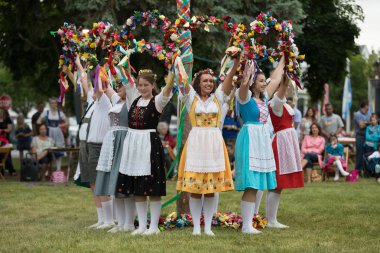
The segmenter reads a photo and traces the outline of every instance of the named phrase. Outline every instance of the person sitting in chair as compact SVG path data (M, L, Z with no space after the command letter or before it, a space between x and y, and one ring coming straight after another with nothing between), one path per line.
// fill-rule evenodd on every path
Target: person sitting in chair
M338 181L340 176L339 173L340 173L344 176L348 176L349 174L346 170L347 166L343 158L344 156L344 148L342 144L338 143L338 140L336 135L335 134L331 134L329 138L330 143L326 145L326 152L325 163L324 168L331 166L335 169L335 174L334 181Z
M39 126L38 131L38 135L33 138L32 143L32 149L31 153L34 154L39 162L40 168L40 178L43 182L44 180L46 175L45 175L48 170L50 162L52 161L52 154L47 151L48 148L54 147L54 143L53 139L47 136L47 129L46 125L43 124Z
M371 172L374 173L376 178L379 183L380 181L380 143L378 143L377 147L377 151L374 151L367 159L369 163L369 167Z

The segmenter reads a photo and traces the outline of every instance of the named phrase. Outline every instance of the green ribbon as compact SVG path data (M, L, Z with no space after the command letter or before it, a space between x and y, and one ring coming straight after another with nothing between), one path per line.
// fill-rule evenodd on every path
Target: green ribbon
M177 163L178 163L180 152L179 153L182 144L183 132L184 126L184 122L185 112L186 114L185 106L183 105L181 110L180 119L180 125L179 125L177 137L178 137L177 146L177 153L175 157L175 158L171 164L169 171L167 172L166 179L167 179Z
M180 197L181 191L177 191L177 195L176 195L164 203L163 203L161 208L164 208L174 202Z

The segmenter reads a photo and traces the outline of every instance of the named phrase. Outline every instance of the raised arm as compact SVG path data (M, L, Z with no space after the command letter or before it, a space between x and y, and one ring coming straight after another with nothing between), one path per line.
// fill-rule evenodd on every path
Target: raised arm
M69 78L72 83L75 84L75 81L73 73L70 71L69 70L66 65L63 65L62 68L62 72L66 74Z
M104 92L103 87L103 83L99 74L98 79L98 86L95 92L95 94L98 100L101 96L102 96Z
M277 89L280 84L282 78L284 66L285 66L285 61L284 56L282 56L276 68L272 73L270 77L270 81L266 89L266 91L269 97L272 97L274 93Z
M170 70L166 79L166 84L162 91L164 96L167 97L169 97L171 93L173 87L174 79L174 73L171 71Z
M238 94L239 98L239 100L244 101L248 100L247 99L249 87L249 81L251 77L252 73L252 72L247 70L248 66L246 64L245 68L246 68L243 74L243 79L240 86Z
M278 89L277 95L280 99L284 99L288 88L290 83L290 81L289 77L285 74L284 74L281 79L279 90Z
M81 78L82 87L84 92L85 96L87 96L88 90L89 89L88 84L87 73L84 69L80 61L80 59L78 55L75 60L75 63L76 65Z
M230 94L233 87L232 85L233 79L234 76L239 66L239 58L235 58L234 61L234 63L231 69L228 71L227 75L224 80L222 85L222 89L224 93L228 95Z

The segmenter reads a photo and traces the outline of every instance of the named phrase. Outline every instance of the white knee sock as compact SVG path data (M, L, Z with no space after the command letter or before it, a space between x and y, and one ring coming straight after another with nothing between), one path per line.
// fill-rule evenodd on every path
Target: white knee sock
M202 201L199 197L199 199L191 197L190 196L189 202L189 206L192 217L194 227L193 229L193 233L194 235L198 235L201 234L200 224L200 220L202 207Z
M343 176L346 176L350 174L344 170L342 164L340 160L336 160L335 162L338 169Z
M150 209L151 217L149 229L151 232L159 230L158 227L160 215L161 207L161 200L157 201L150 201Z
M218 191L217 193L214 194L214 213L217 213L218 211L219 196L220 195Z
M278 192L269 191L267 197L267 214L266 216L268 220L268 227L281 228L288 228L288 226L282 224L277 221L277 216L279 205L281 194L277 193Z
M204 221L205 225L204 226L204 230L207 235L214 235L211 229L212 220L215 208L215 202L214 204L215 198L216 197L206 197L205 195L203 207L204 215Z
M242 228L242 232L245 233L251 233L256 230L254 229L252 224L254 213L255 206L255 202L251 202L243 201L242 199L241 204L242 219L243 221Z
M103 214L103 212L101 206L99 209L97 206L96 210L97 208L98 223L100 225L104 223Z
M125 223L125 210L124 199L120 198L114 198L114 204L115 214L117 222L117 226L122 229Z
M124 230L134 230L134 224L136 213L136 206L135 201L133 197L129 197L124 199L125 211L125 217Z
M56 168L57 170L61 170L61 157L57 158L56 159Z
M113 201L111 198L111 200L103 202L102 203L102 207L104 219L104 223L107 224L112 224L114 223L113 218Z
M142 201L144 202L136 202L136 206L138 218L139 224L139 231L145 231L147 228L147 201Z
M259 214L259 210L260 206L264 191L258 190L256 194L256 199L254 211L254 214Z

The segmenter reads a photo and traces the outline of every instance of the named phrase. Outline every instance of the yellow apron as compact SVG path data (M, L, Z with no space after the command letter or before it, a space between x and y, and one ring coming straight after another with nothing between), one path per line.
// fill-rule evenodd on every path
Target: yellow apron
M224 191L229 191L234 189L231 170L227 149L223 141L223 146L225 161L225 170L220 172L206 173L202 173L187 171L185 171L186 157L187 146L188 142L186 142L181 155L178 171L178 179L176 189L187 192L198 194L207 194ZM221 122L221 113L222 111L216 98L214 95L214 101L218 108L218 113L195 113L195 108L198 98L196 95L189 112L189 117L192 127L217 127L218 129Z

